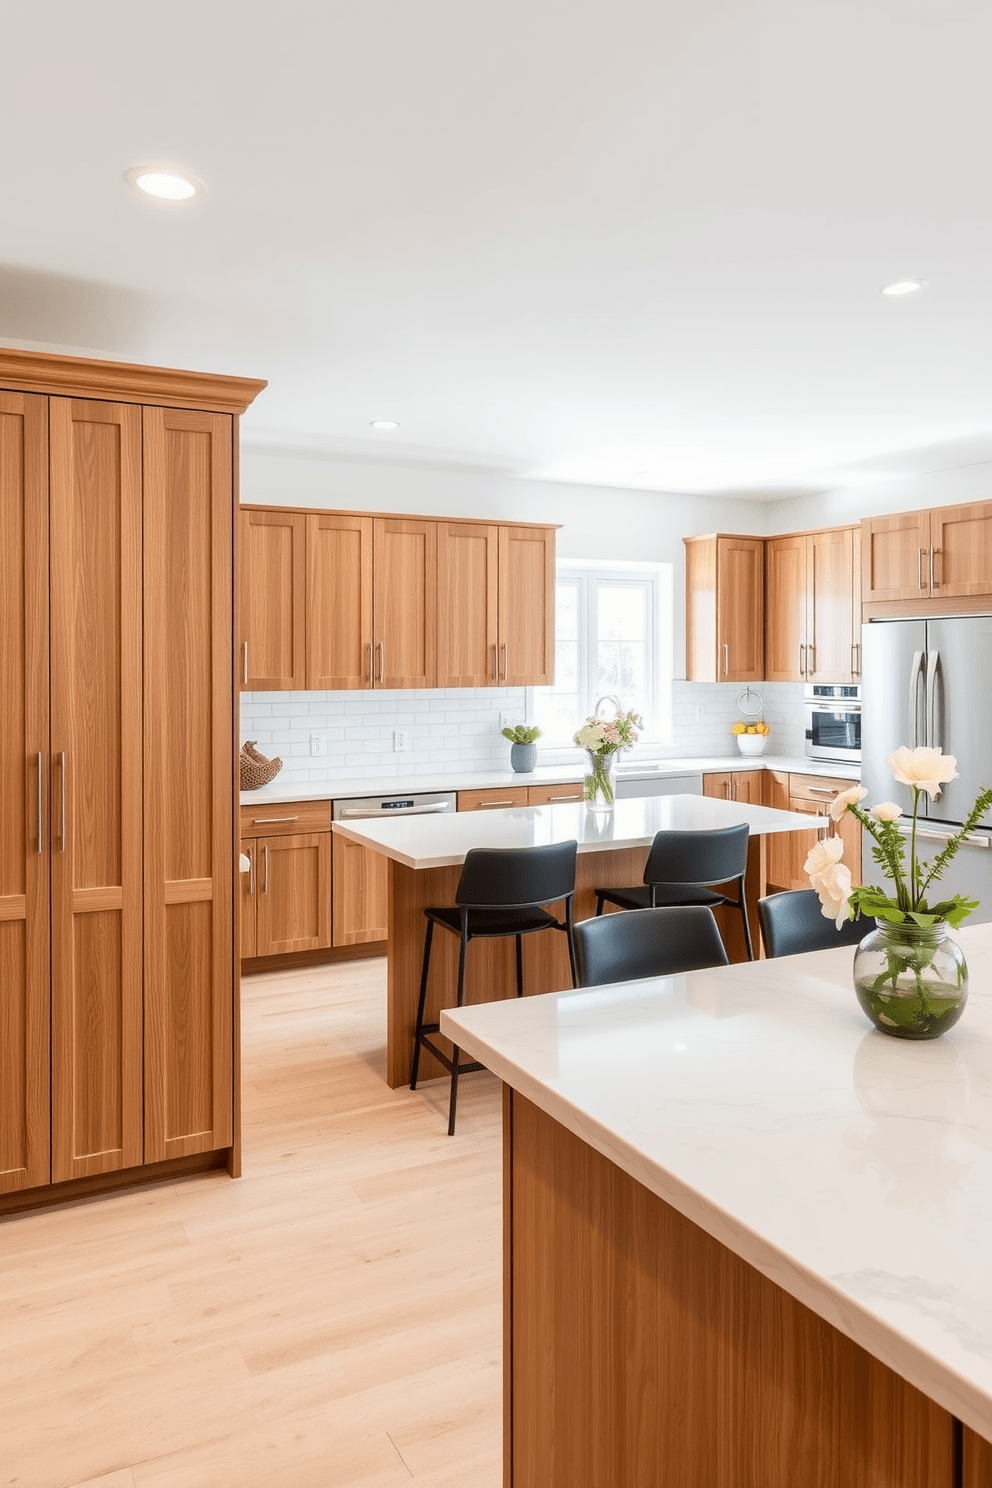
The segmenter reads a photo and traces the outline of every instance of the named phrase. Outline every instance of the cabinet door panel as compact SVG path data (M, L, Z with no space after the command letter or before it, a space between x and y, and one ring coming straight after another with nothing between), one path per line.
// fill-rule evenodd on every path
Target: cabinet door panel
M808 676L811 681L826 683L847 683L852 680L854 657L853 646L856 639L852 623L852 594L854 574L853 552L855 535L853 528L811 533L808 538L809 610L808 639L812 649L808 656Z
M385 688L426 688L435 686L436 658L437 525L434 521L375 518L374 524L373 625L375 648L375 686Z
M372 638L373 518L323 512L306 518L306 688L325 691L371 688Z
M765 681L803 681L805 653L801 648L807 643L808 541L805 535L769 539L766 544L766 586Z
M48 675L48 406L45 397L0 392L0 781L0 1194L47 1182L50 1176L50 973L48 791L49 732Z
M156 408L144 409L144 622L145 958L145 1161L155 1161L228 1146L232 1140L233 1018L233 876L234 808L233 752L232 421L229 415Z
M331 833L327 832L258 839L257 954L261 956L326 948L331 942Z
M243 687L250 690L294 690L306 687L305 640L305 517L301 514L245 506L241 510L240 554L241 570L239 675Z
M389 860L382 855L337 835L332 836L332 862L333 905L332 914L333 944L337 946L387 940L388 934Z
M552 685L554 681L555 530L505 526L499 528L499 678L501 685Z
M51 660L52 836L52 1178L56 1181L136 1165L142 1158L142 650L141 410L136 406L54 399L50 403L51 473Z
M437 526L438 553L437 620L437 686L442 687L479 687L497 684L497 634L498 528L490 525L439 522Z
M257 872L258 862L258 845L255 839L241 841L241 850L249 859L251 865L249 871L240 874L241 923L240 936L240 955L243 960L257 955L256 913L258 878Z
M865 602L924 598L930 595L929 571L930 520L928 512L924 510L867 519L861 525L863 598Z
M763 597L764 543L762 539L719 537L717 543L717 681L740 681L763 680Z
M933 510L930 514L930 537L932 548L932 594L934 598L957 596L992 596L992 503L975 503L963 506Z

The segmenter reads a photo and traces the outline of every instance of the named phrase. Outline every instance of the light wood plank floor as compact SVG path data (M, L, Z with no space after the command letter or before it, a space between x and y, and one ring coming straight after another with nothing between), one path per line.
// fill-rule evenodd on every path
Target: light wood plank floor
M501 1478L501 1175L499 1086L483 1071L461 1082L457 1135L446 1137L446 1085L391 1091L384 1082L385 961L366 961L251 978L244 982L244 1176L235 1182L221 1174L80 1204L0 1223L0 1483L5 1488L437 1488L498 1488Z

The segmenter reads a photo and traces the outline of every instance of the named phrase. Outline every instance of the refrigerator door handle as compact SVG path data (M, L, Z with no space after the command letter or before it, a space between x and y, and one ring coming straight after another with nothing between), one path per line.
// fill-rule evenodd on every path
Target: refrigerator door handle
M940 718L940 742L937 737L938 731L937 726L938 716L937 703L939 660L939 650L928 651L926 662L926 687L925 700L926 722L926 744L930 747L942 747L943 739L943 717Z
M944 831L937 830L931 827L925 827L918 823L916 832L917 838L939 841L946 843L956 834L954 830ZM986 850L992 848L992 837L974 832L965 835L961 840L961 845L967 847L973 847ZM901 835L910 839L912 833L912 827L911 823L898 822L898 829Z
M918 712L918 696L923 664L923 651L917 650L913 654L909 680L909 704L908 715L911 746L915 748L919 745Z

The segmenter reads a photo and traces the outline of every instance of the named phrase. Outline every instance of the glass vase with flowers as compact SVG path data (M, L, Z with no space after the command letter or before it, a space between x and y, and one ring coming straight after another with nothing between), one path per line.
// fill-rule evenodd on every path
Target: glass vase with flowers
M618 754L636 743L644 721L637 713L631 710L618 713L616 717L605 721L594 716L588 718L573 736L574 743L586 751L587 761L583 786L583 795L587 806L596 813L613 811L615 800L615 767Z
M929 862L921 861L917 848L918 813L921 794L937 799L942 785L957 777L956 759L937 748L901 746L885 759L895 780L913 789L912 819L908 825L898 804L885 801L865 811L859 804L868 793L859 785L841 793L831 802L830 815L837 822L846 811L853 814L872 838L872 858L892 885L891 892L876 885L852 886L850 869L842 862L843 844L837 835L817 842L804 863L812 887L818 891L823 913L840 925L858 913L875 918L877 927L857 947L854 963L855 991L861 1006L878 1030L904 1039L936 1039L959 1020L968 996L968 976L963 952L950 934L979 904L961 893L940 899L934 887L961 844L992 807L992 787L980 791L966 821Z

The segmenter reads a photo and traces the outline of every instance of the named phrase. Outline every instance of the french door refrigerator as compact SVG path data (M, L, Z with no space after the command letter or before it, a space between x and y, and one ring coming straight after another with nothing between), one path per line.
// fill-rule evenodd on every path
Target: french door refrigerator
M884 760L900 746L937 745L957 759L958 778L943 787L935 801L922 793L918 819L917 852L922 861L930 861L966 818L980 789L992 784L992 615L870 622L863 627L862 782L868 793L864 808L890 800L902 807L907 834L911 823L912 789L895 782ZM966 924L992 921L992 812L963 843L929 898L938 900L960 892L981 902ZM863 833L863 882L885 885L882 872L871 856L871 838Z

